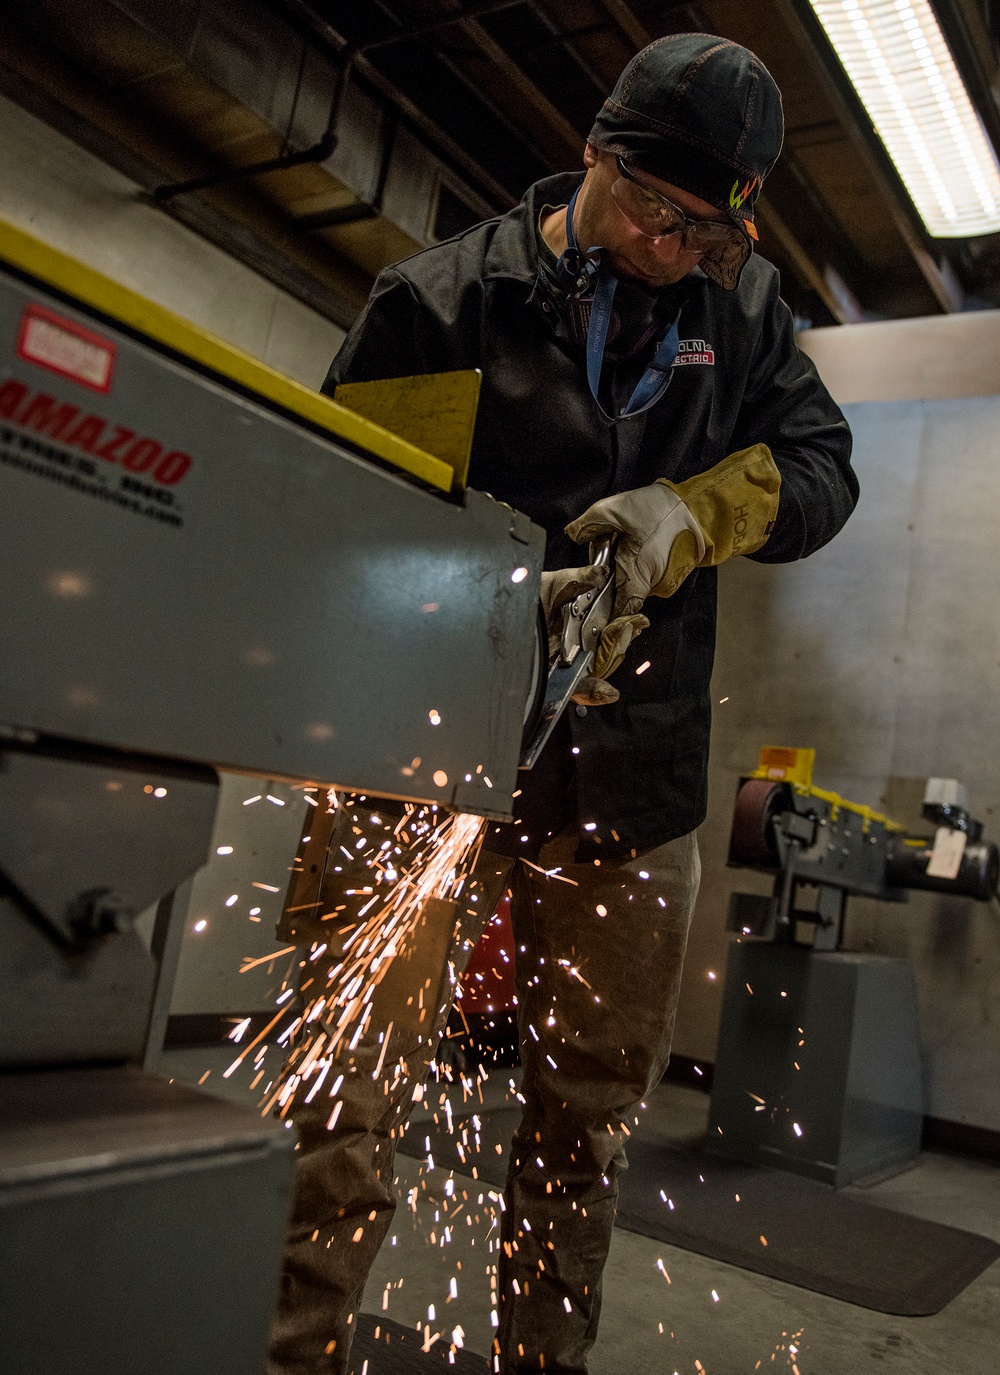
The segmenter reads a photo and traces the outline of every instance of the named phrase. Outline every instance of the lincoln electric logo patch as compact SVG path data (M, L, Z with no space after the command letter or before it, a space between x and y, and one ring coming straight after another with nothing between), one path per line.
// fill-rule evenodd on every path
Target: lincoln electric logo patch
M714 351L711 344L703 339L685 339L680 341L678 354L673 365L674 367L695 364L713 366L715 361Z

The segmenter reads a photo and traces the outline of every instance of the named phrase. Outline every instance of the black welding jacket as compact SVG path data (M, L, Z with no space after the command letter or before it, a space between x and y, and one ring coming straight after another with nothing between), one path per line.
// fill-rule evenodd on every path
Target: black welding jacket
M338 383L460 369L481 368L482 386L468 483L524 512L548 532L546 568L571 567L586 562L586 551L563 534L565 525L601 497L667 479L684 480L715 465L728 454L761 441L769 446L782 478L777 524L766 545L751 557L760 562L796 561L822 546L840 530L856 504L858 487L850 462L851 434L843 416L794 340L791 314L779 297L778 272L764 258L751 257L737 290L727 293L697 270L667 294L671 315L679 304L681 349L668 390L646 415L612 425L602 418L587 388L584 344L570 304L554 285L536 229L541 208L565 204L582 178L563 174L534 184L518 207L380 273L367 306L335 358L324 389L331 393ZM651 623L614 676L621 698L615 705L567 714L573 737L576 817L597 827L581 833L581 857L647 850L695 828L705 816L717 591L715 569L694 572L671 599L649 598L643 608ZM655 348L655 337L637 356L606 364L608 392L628 394ZM552 749L569 754L565 729Z

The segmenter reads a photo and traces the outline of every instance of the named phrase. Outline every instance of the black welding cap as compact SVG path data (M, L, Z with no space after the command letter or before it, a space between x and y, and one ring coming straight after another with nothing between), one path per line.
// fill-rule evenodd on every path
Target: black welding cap
M784 129L780 91L762 62L748 49L721 37L684 32L662 38L643 49L627 65L597 118L587 141L599 149L631 160L635 166L726 211L737 225L754 240L753 207L763 181L780 153Z

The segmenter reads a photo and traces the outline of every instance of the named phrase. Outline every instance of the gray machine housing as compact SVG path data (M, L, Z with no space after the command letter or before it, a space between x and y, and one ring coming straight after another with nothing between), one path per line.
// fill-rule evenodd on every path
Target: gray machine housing
M97 1375L128 1370L134 1375L174 1375L181 1371L241 1375L261 1369L287 1217L293 1134L245 1109L124 1067L10 1073L0 1076L0 1305L3 1316L3 1368L27 1375Z
M818 953L801 943L733 942L728 952L724 1003L713 1082L707 1147L712 1153L804 1175L835 1187L900 1169L919 1155L923 1120L923 1092L915 983L905 960L839 951Z
M136 1070L162 1037L180 938L185 881L208 857L219 769L358 790L508 819L527 710L539 672L537 607L545 532L482 493L435 494L264 400L2 265L0 269L0 1107L0 1316L7 1362L27 1375L251 1375L262 1370L290 1195L293 1133L248 1111L169 1085ZM32 318L57 334L48 365L22 347ZM99 386L76 366L89 346L112 363ZM154 902L158 910L151 952L133 930L134 917Z
M112 388L103 396L20 357L15 347L27 308L38 305L94 330L94 320L9 275L0 274L0 407L0 617L4 636L0 681L0 722L38 734L292 780L326 783L509 818L532 674L544 532L513 510L472 489L452 499L427 490L148 344L102 324L99 332L115 350ZM191 459L190 469L170 484L121 466L130 449L113 445L118 428ZM94 436L78 427L89 413L105 424ZM63 405L78 412L68 423L59 419Z

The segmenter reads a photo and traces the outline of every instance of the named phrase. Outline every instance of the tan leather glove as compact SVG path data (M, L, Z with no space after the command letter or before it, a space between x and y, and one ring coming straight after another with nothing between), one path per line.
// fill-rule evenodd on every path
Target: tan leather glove
M582 679L573 695L573 701L583 705L594 706L607 705L619 699L619 691L606 680L620 665L630 644L649 624L648 618L639 613L615 618L604 629L596 651L592 674ZM542 572L540 593L548 630L550 663L560 651L563 627L562 609L584 591L599 588L603 583L606 570L595 565L577 568Z
M615 554L617 578L615 617L637 613L648 595L671 597L694 568L718 565L736 554L753 553L765 544L777 515L780 475L767 445L758 444L728 456L711 469L677 485L663 478L646 487L600 499L565 529L575 542L585 543L612 535L619 535Z

